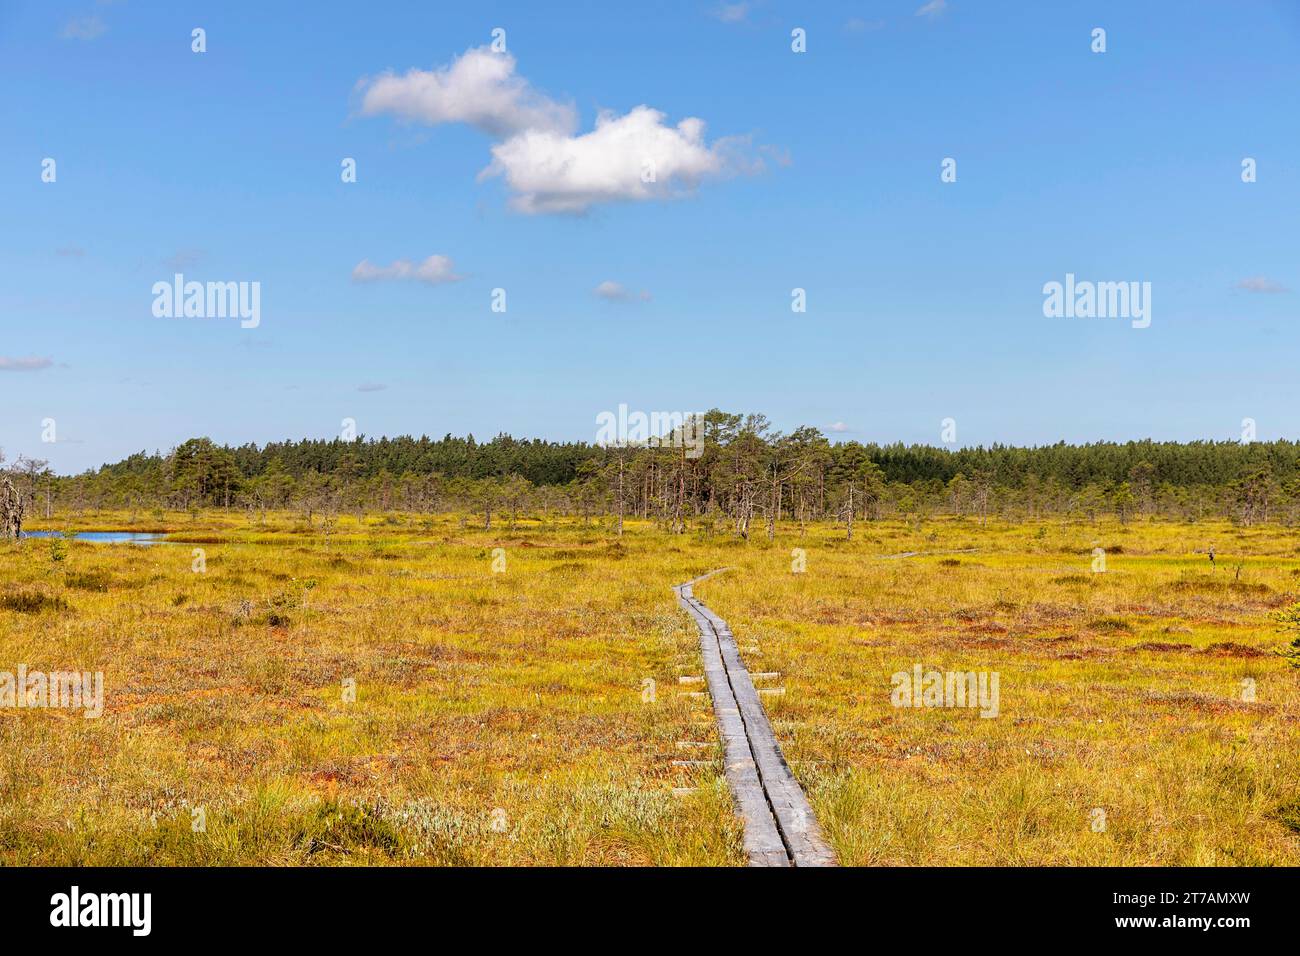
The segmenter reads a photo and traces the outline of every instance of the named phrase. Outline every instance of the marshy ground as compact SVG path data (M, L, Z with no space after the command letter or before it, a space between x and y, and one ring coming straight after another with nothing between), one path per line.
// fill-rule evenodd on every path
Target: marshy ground
M701 673L697 634L670 587L718 566L735 569L701 584L695 593L731 624L751 672L780 672L764 702L826 834L844 864L1098 864L1247 865L1300 863L1300 673L1274 653L1286 643L1269 614L1300 599L1300 549L1287 529L1223 524L927 521L859 524L852 543L833 525L782 528L774 542L698 532L677 536L631 521L621 539L604 523L559 518L485 530L447 516L340 518L328 530L286 513L259 519L216 512L132 520L128 514L84 515L71 528L164 530L172 543L148 546L33 540L0 545L0 669L103 671L103 717L62 710L0 708L0 862L7 864L438 864L743 865L745 855L715 745L683 751L679 743L717 740L700 687L677 679ZM999 716L983 719L975 709L892 707L890 675L915 667L999 674ZM806 571L792 573L793 549L803 549ZM1093 573L1096 547L1105 550L1105 573Z

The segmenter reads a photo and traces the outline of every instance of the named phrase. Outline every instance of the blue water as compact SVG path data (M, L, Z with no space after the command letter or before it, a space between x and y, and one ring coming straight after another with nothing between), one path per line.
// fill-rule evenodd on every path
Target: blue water
M102 543L130 543L142 545L163 543L164 534L141 532L83 532L77 533L73 536L75 540ZM33 531L23 533L22 538L64 538L64 533L55 531Z

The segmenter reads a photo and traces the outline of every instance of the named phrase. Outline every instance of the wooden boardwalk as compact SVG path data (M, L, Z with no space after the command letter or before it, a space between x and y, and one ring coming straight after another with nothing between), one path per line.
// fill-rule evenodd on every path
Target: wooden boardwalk
M727 624L692 594L692 585L721 571L714 571L673 588L683 608L692 615L700 632L705 676L724 750L725 774L744 822L744 846L751 866L836 866L835 855L823 838L807 799L785 760L754 685Z

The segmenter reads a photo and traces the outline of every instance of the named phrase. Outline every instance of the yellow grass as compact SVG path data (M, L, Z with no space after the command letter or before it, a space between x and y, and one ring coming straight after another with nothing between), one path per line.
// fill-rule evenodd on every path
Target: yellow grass
M989 525L960 521L860 524L852 543L835 527L785 528L773 543L699 532L677 537L632 521L620 542L606 524L531 520L486 530L446 517L343 518L329 533L287 513L259 522L217 512L136 522L169 530L175 543L151 548L71 542L62 561L47 540L0 545L0 669L103 671L106 709L98 720L59 710L0 709L0 864L449 864L742 865L744 853L715 747L680 750L677 742L716 739L708 706L676 678L700 673L697 634L669 587L713 567L734 567L696 590L733 628L752 671L780 671L785 695L764 697L793 765L842 861L857 864L1300 864L1300 674L1270 652L1284 643L1267 614L1300 591L1300 555L1285 531L1213 525ZM918 664L1000 674L1000 713L892 707L890 675ZM127 514L97 514L78 522L82 529L132 527ZM1093 546L1107 548L1107 573L1091 574ZM806 549L807 572L791 573L791 549ZM674 767L676 759L714 759L709 768ZM505 573L493 573L494 549L504 548ZM1217 546L1217 570L1195 549ZM1255 702L1243 701L1244 679L1254 680ZM974 554L883 555L975 549ZM199 547L207 570L192 570Z
M794 765L842 861L854 864L1263 865L1300 863L1300 674L1272 652L1284 644L1267 612L1295 600L1300 564L1294 538L1276 529L1240 531L1226 525L1061 525L982 528L955 520L912 532L898 525L870 529L851 547L821 535L809 538L806 574L780 573L789 556L752 551L736 558L739 572L708 581L696 592L762 651L748 666L786 674L787 694L769 701L769 713L787 729L789 759L826 762ZM942 671L986 671L1000 674L1000 716L985 719L973 710L892 707L890 676L919 664ZM880 560L866 555L972 549L979 552ZM1093 573L1093 547L1107 550L1105 573ZM1217 545L1217 570L1195 549ZM1247 679L1254 682L1254 702L1244 701Z

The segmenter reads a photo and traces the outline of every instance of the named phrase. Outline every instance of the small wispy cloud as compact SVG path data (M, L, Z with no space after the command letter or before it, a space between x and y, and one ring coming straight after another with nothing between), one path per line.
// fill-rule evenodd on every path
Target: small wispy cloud
M106 32L107 27L100 17L92 15L71 18L66 24L60 34L62 39L75 39L87 41L94 40Z
M846 433L853 430L849 425L842 421L838 421L828 425L828 430L835 433Z
M458 281L464 277L455 273L453 262L449 257L441 255L431 255L419 264L409 259L399 259L386 266L377 266L364 259L353 268L352 276L353 282L369 282L403 280L412 280L434 285Z
M948 8L947 0L927 0L929 1L915 11L915 15L935 19L947 12Z
M602 282L593 290L593 294L604 300L614 302L650 301L651 295L648 290L643 290L639 293L634 293L620 283L612 280L607 280Z
M724 23L740 23L746 20L750 11L750 4L746 2L736 2L732 3L721 3L710 12L713 17Z
M858 17L852 17L845 23L843 28L846 33L857 34L883 29L885 25L884 19L870 20L871 21Z
M792 165L793 161L790 151L786 148L770 145L761 145L756 148L756 151L760 157L767 157L776 165L780 167L788 167Z
M54 364L51 358L45 357L24 357L20 358L0 356L0 371L32 371L45 369L50 367Z
M1290 291L1287 287L1263 276L1255 276L1239 280L1235 285L1236 290L1252 293L1276 294Z
M376 392L386 390L388 386L386 384L380 383L366 382L357 386L357 392Z
M202 250L189 248L179 250L172 255L161 260L163 266L172 272L181 272L198 264L202 259L204 255Z

